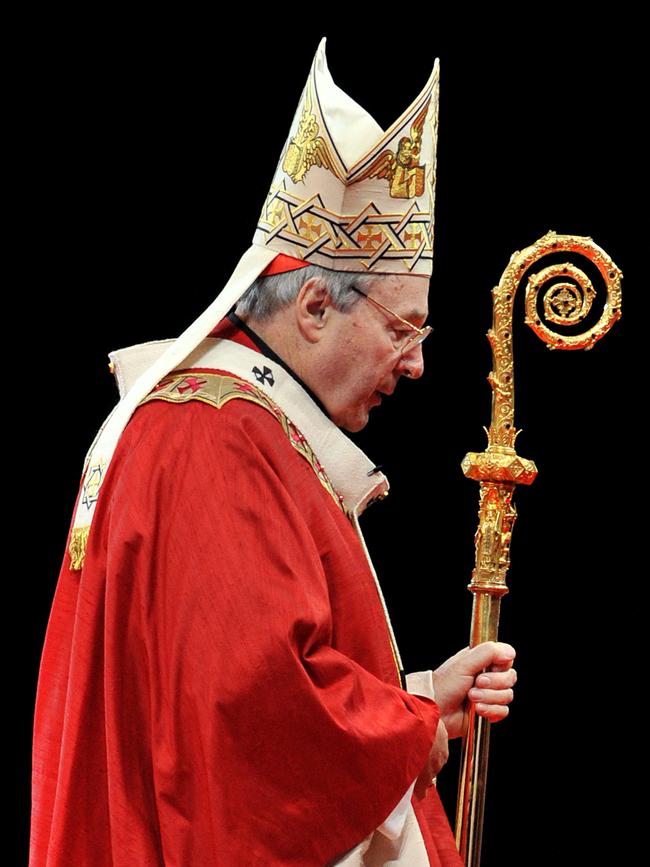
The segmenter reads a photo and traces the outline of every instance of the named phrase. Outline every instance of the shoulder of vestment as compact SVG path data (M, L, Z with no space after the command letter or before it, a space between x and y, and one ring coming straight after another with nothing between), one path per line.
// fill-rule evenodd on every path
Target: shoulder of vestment
M320 483L341 510L346 513L343 496L336 491L327 473L306 438L280 407L263 391L245 380L225 372L193 369L186 371L176 371L164 378L141 402L141 406L156 401L179 405L198 402L219 410L229 407L221 424L214 424L215 436L234 423L247 435L238 438L236 432L229 447L241 452L246 446L246 442L254 441L256 448L264 450L267 457L273 456L281 461L286 455L285 443L306 462Z

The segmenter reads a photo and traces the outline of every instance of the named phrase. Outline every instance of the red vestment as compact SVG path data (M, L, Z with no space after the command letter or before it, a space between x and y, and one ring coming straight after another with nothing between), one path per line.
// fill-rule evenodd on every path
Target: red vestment
M423 768L440 718L436 703L401 689L385 617L373 576L353 525L270 411L246 400L232 399L219 409L195 399L178 406L156 399L138 408L122 434L101 489L82 570L72 572L65 552L41 661L34 730L31 867L193 867L285 865L322 867L345 854L382 823ZM431 864L455 867L461 863L434 788L422 801L412 800Z

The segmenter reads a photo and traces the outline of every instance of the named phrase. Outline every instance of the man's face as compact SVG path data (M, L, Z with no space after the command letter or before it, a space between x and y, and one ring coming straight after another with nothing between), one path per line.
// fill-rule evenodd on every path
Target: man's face
M394 391L400 376L405 375L416 378L423 374L422 346L417 346L402 356L396 347L411 333L405 324L360 296L358 301L346 314L335 310L328 339L328 352L321 373L322 388L315 388L335 424L352 432L360 430L367 424L370 410ZM428 278L410 275L382 275L364 292L412 324L421 327L427 316Z

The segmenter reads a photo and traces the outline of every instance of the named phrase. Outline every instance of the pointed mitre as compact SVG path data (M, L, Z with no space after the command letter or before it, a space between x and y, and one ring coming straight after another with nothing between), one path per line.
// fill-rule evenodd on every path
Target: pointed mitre
M243 255L223 290L203 313L171 344L167 341L147 343L125 350L138 359L141 372L134 381L126 383L120 374L118 353L111 353L121 397L101 427L87 455L69 546L72 569L81 569L95 506L119 437L141 400L171 371L181 366L239 299L257 277L270 272L279 260L278 270L314 263L329 269L381 273L431 275L433 244L433 216L438 106L438 60L427 83L415 100L385 132L363 108L334 84L326 64L324 37L319 46L250 247Z
M327 66L324 37L317 51L254 236L254 244L333 270L430 275L432 269L439 68L438 60L422 92L385 132L374 119L334 83Z

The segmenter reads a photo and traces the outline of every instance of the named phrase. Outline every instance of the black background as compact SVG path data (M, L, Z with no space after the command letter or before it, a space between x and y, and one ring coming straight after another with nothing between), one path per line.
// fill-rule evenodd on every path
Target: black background
M483 864L562 863L592 857L613 846L623 864L630 842L626 777L637 761L642 617L637 572L626 535L635 507L625 493L641 474L642 353L632 359L630 327L641 322L641 251L632 236L644 218L637 122L642 102L634 22L594 21L591 31L565 17L535 22L473 17L462 27L440 29L435 16L409 8L387 10L377 24L303 24L297 7L256 21L257 35L251 34L247 14L234 11L235 22L152 16L50 22L41 21L20 62L25 98L19 101L16 220L19 260L17 323L28 322L23 360L35 389L19 388L21 419L15 453L23 456L22 515L15 535L24 535L18 585L27 595L28 625L21 663L16 760L19 849L24 864L29 808L30 748L34 693L43 638L85 452L117 394L107 367L107 351L143 341L177 335L211 302L248 246L319 39L326 34L328 63L334 80L386 128L420 92L436 56L442 58L435 254L430 299L433 334L424 346L426 370L422 381L403 383L355 440L389 475L392 494L364 516L365 536L380 576L407 671L433 667L467 643L478 485L463 478L459 465L465 451L483 449L490 410L490 355L485 333L491 322L491 293L511 255L551 230L592 236L624 271L623 318L591 352L550 353L523 323L522 297L516 307L515 344L517 449L538 464L539 476L531 488L518 490L509 587L502 609L501 637L517 647L519 680L509 720L493 728ZM439 781L443 799L453 813L457 749Z

